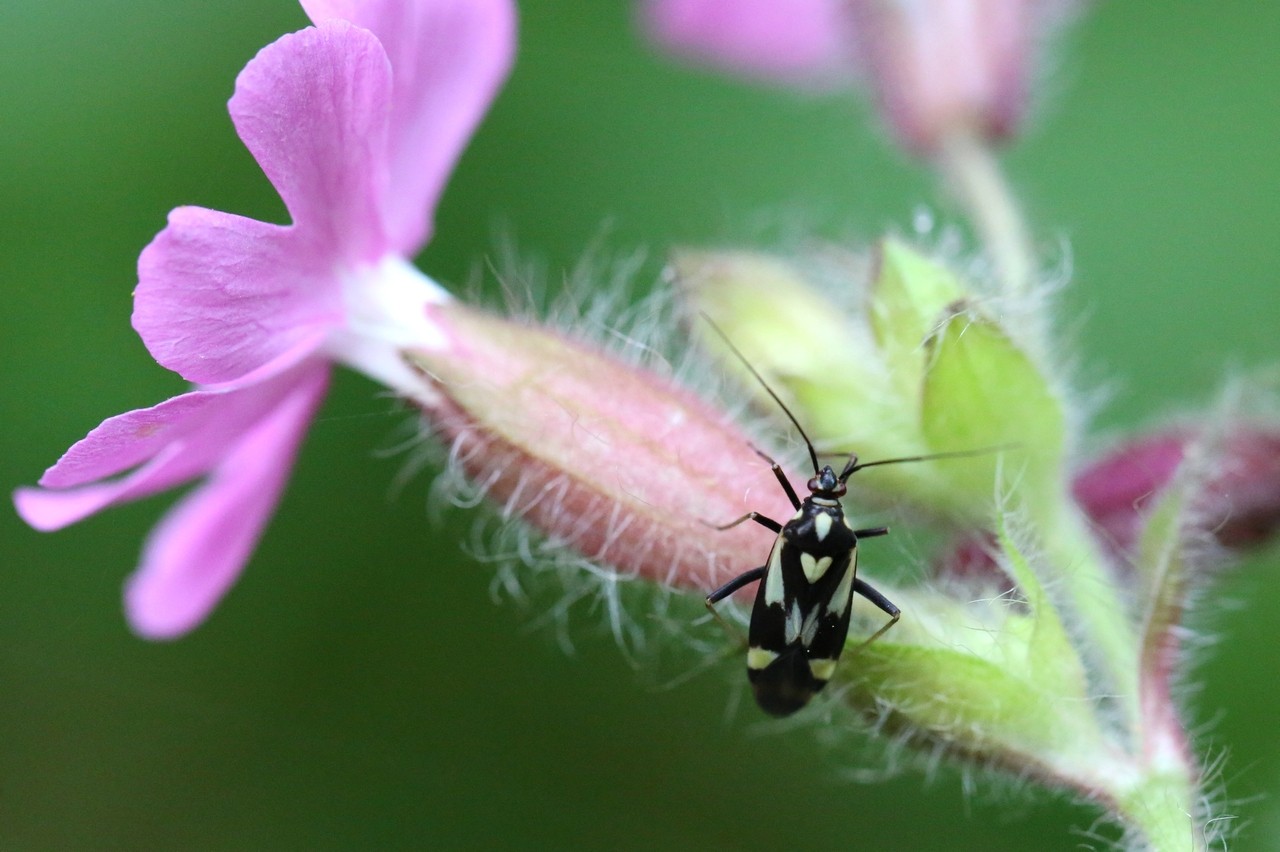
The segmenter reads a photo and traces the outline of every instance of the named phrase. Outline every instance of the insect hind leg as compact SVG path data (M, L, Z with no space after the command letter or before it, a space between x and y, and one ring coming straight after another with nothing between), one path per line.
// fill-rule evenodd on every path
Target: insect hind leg
M900 620L901 610L873 587L864 581L854 578L853 592L862 596L890 616L890 620L879 628L876 632L853 649L852 654L856 654L877 640Z

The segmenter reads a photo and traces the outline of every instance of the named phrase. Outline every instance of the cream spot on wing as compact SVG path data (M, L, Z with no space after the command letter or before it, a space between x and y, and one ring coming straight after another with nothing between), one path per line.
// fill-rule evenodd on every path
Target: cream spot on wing
M815 637L819 624L820 606L815 605L806 617L802 626L800 638L801 642L804 647L809 647Z
M803 551L800 555L800 561L802 569L807 579L811 584L818 581L825 573L833 561L831 556L824 556L816 559L812 554Z
M778 654L763 648L752 647L748 649L747 660L747 665L750 670L760 670L765 668L778 658Z
M830 531L833 522L830 514L822 513L815 516L814 521L815 532L819 541L824 540Z
M811 672L814 678L821 681L829 681L837 664L837 660L831 659L817 658L813 658L808 661Z
M782 550L785 544L780 536L771 552L765 578L765 603L770 604L782 603L784 596L784 586L781 559Z
M787 612L784 628L784 640L787 645L794 644L799 637L803 628L803 615L798 601L793 601L791 610Z
M855 548L848 568L827 604L827 609L838 617L843 617L850 605L853 582L855 577L857 561L857 553Z

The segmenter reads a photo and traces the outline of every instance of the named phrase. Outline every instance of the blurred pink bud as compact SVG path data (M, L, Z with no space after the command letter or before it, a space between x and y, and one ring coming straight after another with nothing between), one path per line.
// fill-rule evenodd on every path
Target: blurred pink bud
M1062 18L1070 4L1065 0L856 0L847 4L854 20L859 53L866 64L868 80L892 129L909 148L921 154L935 153L949 135L964 134L990 141L1011 137L1025 111L1035 68L1036 50L1047 29Z
M747 435L702 400L663 377L540 328L532 327L451 303L430 308L445 337L442 347L412 352L409 361L429 379L438 397L423 404L432 426L452 445L452 456L506 516L518 517L590 560L622 574L705 591L765 562L775 535L750 522L719 532L708 525L728 523L753 510L784 520L794 511Z
M844 0L647 0L640 5L641 22L654 42L677 55L723 68L730 73L805 87L823 87L849 80L853 70L851 24Z
M837 86L861 75L880 103L884 117L899 138L916 154L935 154L948 136L960 134L992 141L1012 136L1026 108L1039 42L1077 4L1072 0L727 0L646 0L641 7L643 23L654 41L675 54L704 61L734 73L808 88Z

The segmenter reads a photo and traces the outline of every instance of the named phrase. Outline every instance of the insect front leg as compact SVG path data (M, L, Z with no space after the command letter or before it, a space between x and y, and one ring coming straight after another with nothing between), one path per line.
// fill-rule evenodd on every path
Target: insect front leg
M769 464L772 472L786 494L794 509L800 509L802 504L796 492L783 471L780 465L769 456L758 448L753 446L751 447L756 453Z
M757 512L752 511L724 525L716 525L706 521L701 522L718 531L724 531L730 529L750 520L755 522L765 527L776 534L780 534L782 529L781 524Z

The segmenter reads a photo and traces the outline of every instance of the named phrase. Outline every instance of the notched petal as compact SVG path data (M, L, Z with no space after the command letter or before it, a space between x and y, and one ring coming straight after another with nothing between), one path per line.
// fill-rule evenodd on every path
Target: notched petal
M378 40L366 31L340 20L284 36L261 50L237 77L236 90L228 106L240 136L281 196L311 252L331 261L374 262L387 250L382 215L388 194L387 135L392 82L389 62Z
M343 321L343 301L337 277L323 257L312 252L296 230L202 208L184 207L171 211L168 225L143 251L138 262L139 284L135 293L133 324L156 361L195 383L214 384L239 380L302 346L318 348L326 332ZM295 353L285 360L296 362L303 354Z
M439 0L408 3L397 0L304 0L303 5L314 22L341 19L373 32L387 53L394 80L390 113L387 160L390 184L395 190L386 196L384 208L390 250L411 257L430 237L435 206L452 169L508 73L515 53L515 9L510 0Z

